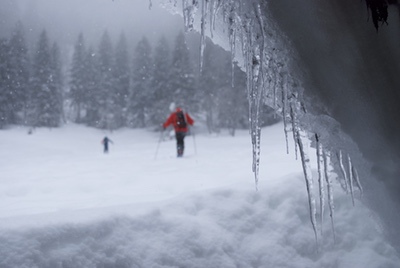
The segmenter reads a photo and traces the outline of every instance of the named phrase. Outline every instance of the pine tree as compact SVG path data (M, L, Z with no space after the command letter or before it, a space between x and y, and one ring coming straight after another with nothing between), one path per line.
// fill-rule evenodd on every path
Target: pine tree
M132 75L132 80L131 89L128 107L129 118L129 122L128 122L131 127L145 127L147 122L147 114L150 107L151 97L154 94L150 86L151 82L152 72L151 47L146 37L143 37L139 42L134 52L134 57Z
M98 82L98 95L99 107L97 107L99 114L99 119L97 127L111 130L116 128L115 121L115 104L117 101L117 95L113 87L114 83L114 79L112 68L114 67L113 56L113 52L112 43L109 35L106 30L103 34L99 47L98 67L99 73Z
M195 77L193 67L191 62L188 48L186 44L185 37L182 31L177 36L175 40L175 45L173 50L170 81L171 89L173 92L172 96L175 103L183 107L189 108L193 111L197 111L199 104L196 98L196 90Z
M0 39L0 128L2 128L9 123L9 118L8 118L10 110L12 110L12 106L10 105L9 98L9 76L8 72L9 68L9 48L7 39Z
M65 120L64 115L63 102L63 86L62 67L60 51L58 44L54 42L51 51L51 66L52 74L50 82L50 86L52 93L53 91L52 97L52 101L54 106L54 110L53 116L56 124L57 120L59 125L61 117Z
M87 101L86 91L85 84L87 77L85 77L86 73L85 64L85 58L86 54L83 34L82 33L78 35L78 39L75 45L70 76L70 89L69 96L71 100L72 105L75 107L77 116L76 117L76 122L81 122L82 111Z
M128 54L127 45L126 39L124 34L121 34L120 38L117 44L115 52L115 65L113 69L114 73L114 80L115 78L114 89L116 94L115 111L115 127L121 127L125 125L127 120L127 103L129 91L130 83L130 70Z
M152 124L160 125L163 122L169 111L169 104L173 101L171 89L169 81L170 79L170 68L171 64L170 55L170 49L167 41L164 35L159 40L154 52L154 66L153 77L151 85L153 91L151 111L149 117Z
M86 105L86 111L85 116L83 120L85 122L90 126L98 126L100 119L99 110L100 104L100 100L98 92L99 85L98 81L99 81L98 77L100 76L99 71L97 67L97 56L92 47L89 47L84 57L85 75L84 86L85 92L84 96Z
M246 76L235 63L234 68L234 83L232 83L232 68L231 55L207 40L203 61L203 68L199 84L200 88L199 98L202 103L202 107L206 116L206 122L209 132L219 132L221 128L228 128L232 136L237 128L248 128L248 104L246 96Z
M218 119L218 113L219 109L218 105L219 101L219 90L230 83L230 68L225 64L228 53L218 50L208 39L205 49L203 59L203 65L199 85L200 89L199 92L201 92L199 98L201 101L206 117L206 124L209 132L219 132L220 126Z
M41 34L39 40L36 51L35 52L33 65L32 88L29 94L29 119L31 126L35 127L40 126L56 127L59 126L60 120L59 105L57 100L58 98L58 93L52 82L53 75L51 54L49 46L49 43L45 29Z
M224 70L230 73L229 78L221 88L220 88L218 97L219 101L218 105L219 111L218 120L221 128L227 128L232 136L234 136L236 129L245 129L249 127L248 121L249 115L249 108L247 99L246 84L246 75L235 63L234 70L234 84L232 87L231 72L231 61L229 56L226 60Z
M8 73L9 77L9 104L13 106L9 114L9 123L20 123L22 121L26 120L27 94L29 83L29 61L28 52L25 41L25 36L23 26L21 22L18 22L13 32L10 40L9 63Z

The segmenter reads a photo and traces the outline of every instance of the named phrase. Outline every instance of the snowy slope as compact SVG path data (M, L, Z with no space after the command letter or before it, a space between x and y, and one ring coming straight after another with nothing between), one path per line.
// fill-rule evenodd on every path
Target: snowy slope
M326 212L318 253L309 218L305 185L300 162L295 160L293 154L287 155L282 126L278 124L263 130L259 192L256 192L251 167L251 144L248 131L239 131L236 137L231 137L224 132L217 136L202 133L187 137L185 157L179 160L175 156L175 140L166 138L157 148L159 133L143 130L121 130L110 133L71 124L58 129L38 129L30 136L26 129L17 127L0 131L0 263L0 267L248 267L400 267L400 261L395 251L385 240L375 216L358 199L354 210L349 196L343 193L335 182L335 217L336 241L334 245L329 216ZM106 135L113 140L109 154L103 154L100 141Z

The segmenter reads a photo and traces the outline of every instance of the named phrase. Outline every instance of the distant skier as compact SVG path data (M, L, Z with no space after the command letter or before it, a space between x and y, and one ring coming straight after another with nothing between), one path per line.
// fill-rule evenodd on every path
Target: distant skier
M178 157L182 157L184 150L184 139L188 131L188 124L193 125L194 124L194 120L189 116L189 114L184 112L181 108L177 107L175 111L174 110L163 124L163 128L165 129L170 125L174 126L176 140L177 142L177 155Z
M109 146L108 146L110 141L110 143L113 143L112 140L110 140L107 136L102 140L102 144L104 145L104 153L108 153Z

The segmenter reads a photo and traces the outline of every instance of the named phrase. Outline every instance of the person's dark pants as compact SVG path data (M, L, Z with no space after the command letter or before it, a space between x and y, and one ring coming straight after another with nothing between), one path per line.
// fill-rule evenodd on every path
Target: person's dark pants
M184 147L184 138L186 134L185 132L176 132L177 148L177 153L178 157L183 155Z
M108 153L108 143L105 143L104 146L104 153Z

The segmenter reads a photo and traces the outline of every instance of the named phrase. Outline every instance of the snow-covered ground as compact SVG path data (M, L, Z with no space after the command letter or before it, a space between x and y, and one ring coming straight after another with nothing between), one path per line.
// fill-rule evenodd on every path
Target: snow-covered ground
M119 130L111 133L72 124L56 129L37 129L29 136L26 128L14 127L0 132L0 267L52 267L141 267L145 268L166 267L279 267L302 268L306 267L379 268L400 267L400 260L396 252L385 240L377 218L358 199L354 209L350 197L341 191L338 184L334 183L336 244L334 240L327 207L318 249L317 250L309 215L306 188L300 163L292 153L287 156L282 124L278 124L263 129L259 190L255 191L254 179L251 170L251 145L248 131L239 131L234 138L223 132L218 135L199 134L186 137L185 157L177 159L175 153L175 140L167 139L158 144L160 133L144 130ZM106 134L112 141L109 154L104 154L100 142Z

